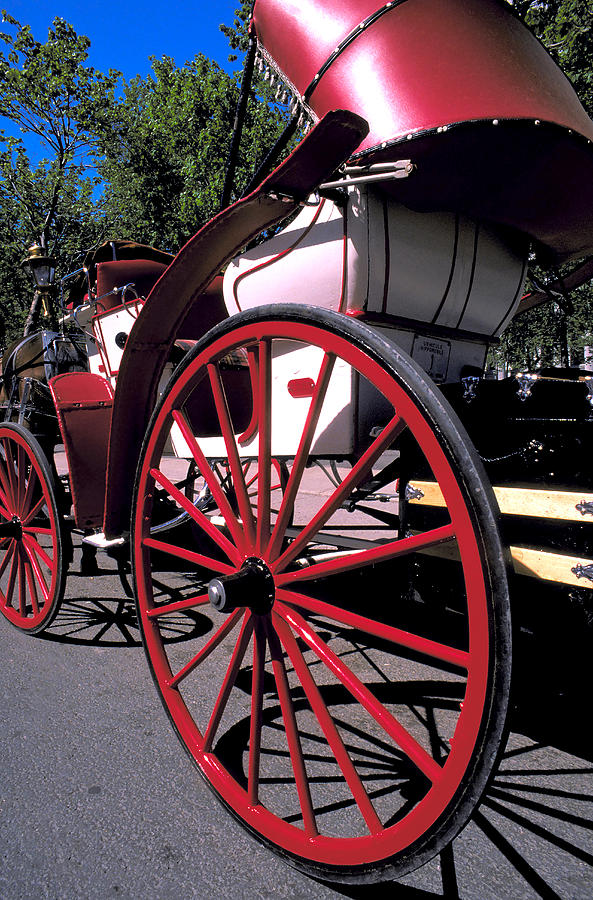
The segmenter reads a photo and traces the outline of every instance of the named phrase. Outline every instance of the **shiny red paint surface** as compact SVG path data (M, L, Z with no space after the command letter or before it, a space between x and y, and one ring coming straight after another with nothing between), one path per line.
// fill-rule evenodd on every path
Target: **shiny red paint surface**
M389 9L378 0L256 0L254 18L259 44L319 117L332 108L347 108L366 118L371 128L353 156L371 162L409 158L415 163L412 175L382 189L416 211L451 210L478 220L496 222L527 234L553 263L593 254L593 126L570 83L538 40L502 0L395 0ZM321 72L331 55L369 16L374 17Z
M367 119L371 130L359 149L366 149L411 133L477 119L538 119L562 125L593 139L593 124L586 114L570 83L537 39L499 0L408 0L395 6L358 36L325 72L311 95L310 105L318 116L336 107L351 109ZM326 60L349 33L384 4L374 0L256 0L254 19L259 41L302 95Z

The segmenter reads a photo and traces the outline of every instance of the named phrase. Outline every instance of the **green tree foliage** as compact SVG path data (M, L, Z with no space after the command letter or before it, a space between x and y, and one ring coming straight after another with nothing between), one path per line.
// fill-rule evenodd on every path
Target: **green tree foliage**
M107 77L86 64L90 40L77 35L71 25L57 18L49 30L47 40L44 44L34 38L29 27L21 24L4 11L3 20L10 30L0 34L5 50L0 52L0 115L10 127L11 134L0 133L0 270L3 276L0 285L0 341L4 342L16 336L21 327L32 296L18 264L27 248L34 240L56 257L63 270L68 268L75 253L97 239L100 228L94 195L99 183L97 174L89 171L91 140L87 127L96 112L110 104L118 74L111 71ZM31 162L29 149L32 139L44 155L34 166Z
M218 211L238 94L238 76L230 76L215 63L200 54L178 69L170 58L152 59L152 73L144 79L136 78L124 85L122 95L97 123L98 169L105 183L106 217L112 233L176 250L203 224ZM281 112L254 100L249 104L236 177L236 191L240 192L247 182L257 160L275 139L281 124Z
M517 317L502 335L500 343L490 354L490 365L503 370L508 374L519 371L533 371L538 368L547 366L578 365L585 360L585 347L593 347L593 293L587 284L574 291L571 297L574 311L568 316L557 303L550 302L534 308ZM565 345L568 350L568 359L564 359L562 349Z
M220 25L220 31L225 34L233 51L246 52L248 43L248 28L252 13L253 4L252 0L242 0L241 6L234 11L234 18L232 26ZM237 59L236 53L229 55L229 61L233 61Z
M18 200L13 195L11 191L6 189L5 178L0 179L0 349L12 339L22 332L28 304L31 299L29 283L19 265L23 256L20 238L16 236L20 215Z
M560 66L571 80L580 99L590 115L593 115L593 13L590 0L533 0L514 4Z
M10 123L10 135L0 134L0 244L0 343L4 343L20 331L32 295L18 264L34 239L56 257L62 274L77 265L76 255L103 238L127 237L175 250L219 209L241 73L231 76L201 54L178 69L170 58L153 59L150 76L124 82L116 71L104 75L86 64L90 42L62 20L56 18L45 42L37 41L29 29L4 12L7 30L0 34L0 92L0 117ZM272 101L268 90L258 83L250 96L235 181L235 194L241 194L257 164L282 128L287 114ZM30 163L31 138L41 145L44 156L38 163ZM228 36L232 47L242 51L244 35ZM244 10L234 24L243 29L250 14Z
M48 222L45 232L47 250L56 257L60 270L64 272L76 267L82 249L95 243L100 235L101 223L96 214L97 204L93 196L96 180L85 175L80 166L69 166L61 178L60 188L57 194L53 167L47 159L32 167L20 142L0 152L0 347L21 334L32 296L31 282L20 265L28 246L43 236L42 226ZM52 214L48 221L48 211L51 207Z

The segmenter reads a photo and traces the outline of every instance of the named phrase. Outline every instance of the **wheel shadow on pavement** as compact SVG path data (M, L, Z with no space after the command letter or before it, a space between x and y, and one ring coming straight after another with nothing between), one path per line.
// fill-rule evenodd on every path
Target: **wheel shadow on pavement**
M78 553L68 574L66 594L54 622L37 638L57 643L120 648L137 648L143 646L134 602L123 589L122 572L118 571L117 560L101 555L97 569L91 574L81 573ZM212 627L211 619L196 611L188 610L178 615L170 615L167 620L165 642L170 643L188 641L206 634ZM171 593L170 600L179 599ZM154 584L158 589L158 579Z
M142 645L134 604L127 599L114 600L101 596L64 601L58 614L51 626L38 636L39 639L58 643L107 647L138 648ZM212 621L199 613L186 612L178 617L173 617L167 622L166 644L191 640L204 634L212 628Z
M593 829L593 749L590 736L583 733L583 687L575 684L570 691L565 684L561 696L540 693L536 704L523 698L512 709L510 733L497 769L478 807L463 832L438 857L402 880L374 885L346 886L342 884L323 882L338 893L351 898L383 898L387 888L391 896L408 900L442 897L452 900L475 900L505 886L499 897L537 896L554 900L573 900L593 896L593 853L590 848ZM484 860L490 860L489 868L496 873L496 883L477 883L476 876L483 877Z
M532 665L517 673L508 739L496 770L477 810L458 838L435 859L399 881L374 885L351 886L325 881L320 882L340 895L355 898L379 898L388 895L405 900L420 900L437 897L465 900L480 900L484 897L511 898L537 896L554 900L581 900L593 896L593 853L590 846L593 827L593 747L582 726L584 701L583 684L573 669L574 684L565 676L561 690L554 689ZM434 686L417 685L407 701L418 708L428 698L440 697L440 703L456 696L454 684L437 694ZM339 702L326 687L323 695L329 709ZM232 751L242 744L237 731L227 741ZM386 702L379 685L374 685L378 698ZM249 692L248 679L239 685ZM396 690L383 684L382 690Z

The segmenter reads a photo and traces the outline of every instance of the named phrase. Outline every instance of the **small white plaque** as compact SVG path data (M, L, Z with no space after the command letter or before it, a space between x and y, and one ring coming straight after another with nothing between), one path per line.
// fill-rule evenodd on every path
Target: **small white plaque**
M412 357L427 373L435 382L439 383L445 381L447 373L451 346L450 342L431 337L415 335L412 351Z

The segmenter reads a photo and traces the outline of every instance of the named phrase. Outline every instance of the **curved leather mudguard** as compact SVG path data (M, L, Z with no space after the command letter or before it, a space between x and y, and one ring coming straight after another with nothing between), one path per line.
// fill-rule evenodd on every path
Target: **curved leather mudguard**
M326 178L349 157L367 133L368 126L365 120L347 110L329 112L287 158L254 192L223 211L202 228L181 250L153 288L130 334L119 372L112 419L106 487L104 530L108 537L117 536L128 528L135 470L145 431L155 402L157 387L178 331L192 305L227 261L260 232L285 218Z

